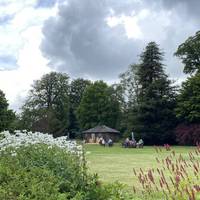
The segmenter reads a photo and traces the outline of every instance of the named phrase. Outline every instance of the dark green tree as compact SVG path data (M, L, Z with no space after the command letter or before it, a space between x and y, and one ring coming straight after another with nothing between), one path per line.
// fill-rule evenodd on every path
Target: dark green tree
M175 115L174 111L175 105L175 87L172 86L172 81L169 80L167 75L165 74L162 62L163 60L163 54L160 50L158 46L155 42L150 42L142 53L140 57L140 64L136 73L137 85L137 89L136 100L133 107L131 107L131 111L133 119L133 124L134 130L138 136L144 139L145 143L150 144L154 144L173 143L175 138L173 132L175 125Z
M184 72L191 75L183 82L180 90L180 94L178 95L177 102L176 115L179 120L179 123L176 129L177 141L181 144L195 145L196 143L200 141L200 31L198 31L195 36L190 37L183 43L179 46L175 54L175 55L181 59L184 66Z
M15 119L15 113L11 110L8 108L8 103L5 97L5 95L1 89L0 91L0 132L4 130L8 130L12 128L12 124Z
M69 79L68 75L60 73L55 72L51 72L51 73L44 75L41 79L34 82L30 91L29 96L25 103L22 109L21 121L25 124L22 125L26 128L35 131L39 131L51 133L55 136L59 136L65 134L69 125Z
M192 123L200 123L200 73L198 73L195 75L190 77L182 84L182 88L180 89L180 93L177 99L177 103L176 114L181 123L182 122L189 124Z
M82 79L83 78L79 78L73 80L70 85L70 104L69 121L69 129L68 127L71 137L76 137L80 131L80 128L77 117L77 110L79 106L84 93L86 89L92 83L88 80Z
M112 91L113 91L107 84L102 81L96 81L85 90L87 91L85 91L79 107L77 111L79 121L82 129L87 129L93 127L97 125L102 125L104 124L113 128L116 128L120 111L119 104L119 103Z
M188 38L185 42L180 45L175 53L175 56L179 57L184 65L184 72L187 74L191 74L196 72L200 72L200 31L198 31L195 35Z
M176 129L176 132L177 140L180 144L185 145L194 145L198 142L200 142L200 73L197 73L197 74L190 77L184 82L183 81L182 87L178 96L177 100L176 115L179 121L179 123Z

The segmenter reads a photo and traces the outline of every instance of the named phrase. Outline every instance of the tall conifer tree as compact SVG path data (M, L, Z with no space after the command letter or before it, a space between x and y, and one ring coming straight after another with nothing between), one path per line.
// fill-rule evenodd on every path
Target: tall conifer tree
M175 88L171 86L172 82L167 78L169 77L165 74L162 62L163 60L163 54L160 50L158 46L155 42L150 42L146 47L140 58L141 62L138 68L137 75L138 86L137 103L133 108L134 116L133 126L138 136L144 139L147 144L153 144L172 143L174 138L173 133L173 129L175 125L175 117L174 113L175 101Z

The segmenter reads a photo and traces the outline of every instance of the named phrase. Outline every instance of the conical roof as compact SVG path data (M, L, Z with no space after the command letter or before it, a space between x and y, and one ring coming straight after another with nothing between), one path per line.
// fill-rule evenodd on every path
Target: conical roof
M97 126L93 128L89 129L85 131L82 132L84 133L121 133L119 131L111 128L104 125L100 125L98 126Z

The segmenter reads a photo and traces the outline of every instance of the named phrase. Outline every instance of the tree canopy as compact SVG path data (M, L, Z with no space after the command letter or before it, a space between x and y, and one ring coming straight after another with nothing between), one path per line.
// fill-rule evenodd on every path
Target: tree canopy
M68 129L71 137L76 137L78 134L80 130L80 126L77 117L77 110L79 106L82 99L84 93L86 89L90 84L91 86L91 82L88 80L80 78L77 78L72 81L70 85L70 97L69 95L70 101L69 119L69 125Z
M191 74L182 84L177 100L176 115L179 121L179 124L176 129L176 135L177 139L180 144L186 144L193 145L200 141L200 84L200 30L195 35L188 38L185 42L180 45L175 53L175 55L179 57L184 65L184 73Z
M25 104L22 109L22 119L26 124L23 125L32 130L52 133L56 136L66 134L67 129L69 122L69 116L68 118L69 110L69 77L65 74L54 72L45 75L39 80L35 81L33 85L28 98L27 99Z
M84 94L79 107L77 111L79 121L82 129L87 129L93 127L97 125L102 125L104 124L113 128L115 128L117 124L119 114L120 110L118 101L116 99L113 95L112 90L107 84L102 81L96 81L88 87L84 93Z
M198 31L195 35L188 38L185 42L180 45L175 53L175 55L181 59L183 64L184 64L184 72L187 74L191 74L195 72L200 72L200 31Z
M197 74L193 76L188 78L182 85L182 87L180 91L180 93L177 100L177 105L176 112L177 116L181 122L192 123L199 123L200 121L200 74Z
M140 63L137 68L136 73L135 79L137 87L135 87L135 102L131 108L132 123L132 127L138 136L144 139L145 143L152 144L161 144L165 142L172 142L173 136L173 129L175 125L175 116L174 112L175 102L175 88L171 86L172 82L167 78L169 77L165 74L162 62L163 58L163 54L160 50L158 46L155 42L150 42L142 53L140 57Z
M0 131L7 130L9 129L11 125L15 118L15 115L13 111L8 108L8 103L6 99L5 95L1 89L0 92Z

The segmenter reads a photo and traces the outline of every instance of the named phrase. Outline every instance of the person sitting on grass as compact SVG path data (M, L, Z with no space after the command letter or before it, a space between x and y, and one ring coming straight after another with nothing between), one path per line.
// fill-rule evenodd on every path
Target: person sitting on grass
M113 142L111 138L110 137L108 141L108 145L110 148L113 144Z
M130 142L129 138L126 138L124 143L124 147L127 148L129 146L129 142Z
M144 143L142 139L140 139L137 144L137 147L142 148L143 148Z
M129 143L129 147L132 148L136 148L136 141L134 140L130 140Z
M100 145L102 145L102 141L103 139L104 138L100 137L99 142Z
M101 142L102 146L104 146L105 148L106 143L104 139L103 137Z

